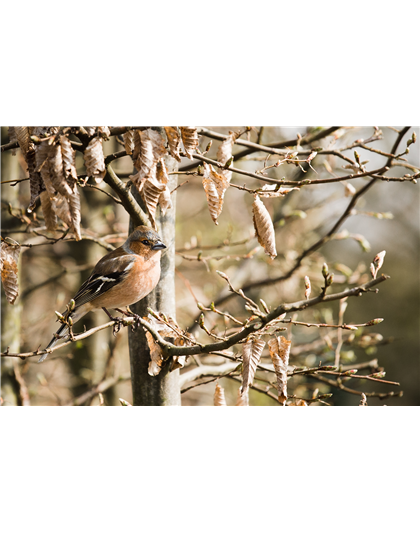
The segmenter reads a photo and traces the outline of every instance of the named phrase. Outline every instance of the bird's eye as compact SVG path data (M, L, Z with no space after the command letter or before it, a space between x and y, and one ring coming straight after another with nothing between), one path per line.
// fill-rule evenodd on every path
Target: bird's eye
M149 240L145 239L147 240L142 240L141 242L145 245L149 245L150 244Z

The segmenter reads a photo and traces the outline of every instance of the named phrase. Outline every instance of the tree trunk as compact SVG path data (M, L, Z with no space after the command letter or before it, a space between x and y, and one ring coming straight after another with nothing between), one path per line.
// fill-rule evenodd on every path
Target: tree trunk
M133 405L181 405L179 378L179 369L169 372L168 361L157 376L149 376L148 371L150 355L143 327L139 327L134 331L129 330L128 334L130 357L131 377L133 396ZM163 312L168 316L176 318L175 291L175 196L174 192L171 196L173 207L167 212L165 217L157 216L158 232L167 248L161 258L161 279L153 292L139 302L129 307L136 313L142 317L148 316L147 306L158 312ZM176 170L178 165L175 159L167 155L164 159L169 173ZM177 174L169 176L168 188L172 191L177 185ZM142 202L136 191L132 187L132 192L142 207ZM130 220L130 233L134 228L134 223Z

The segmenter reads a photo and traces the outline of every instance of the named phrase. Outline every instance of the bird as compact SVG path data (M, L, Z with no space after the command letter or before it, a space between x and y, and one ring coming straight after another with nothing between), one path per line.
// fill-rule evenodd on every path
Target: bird
M61 317L62 324L59 328L46 348L46 350L51 348L61 339L66 337L69 332L69 318L72 325L89 312L102 309L111 319L116 320L109 314L108 309L116 309L121 312L120 307L128 306L137 302L149 294L156 286L160 278L161 267L160 269L161 250L167 248L157 233L152 229L146 226L138 226L128 237L123 245L107 254L98 261L90 276L81 286ZM45 352L37 362L43 362L49 353Z

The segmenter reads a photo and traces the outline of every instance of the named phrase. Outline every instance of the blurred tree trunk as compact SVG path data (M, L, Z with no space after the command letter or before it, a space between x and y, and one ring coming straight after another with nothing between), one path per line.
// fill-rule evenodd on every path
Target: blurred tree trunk
M10 352L20 352L21 314L22 309L20 296L19 295L14 305L9 304L6 299L3 288L1 290L1 348L3 352L10 346ZM13 358L7 357L1 357L1 396L6 406L15 405L19 405L19 385L16 379L14 369ZM10 150L2 154L1 159L1 171L2 181L18 179L21 177L18 156L13 156ZM2 186L1 194L2 204L2 214L4 208L9 202L14 206L19 206L19 184L12 187L8 184ZM2 230L7 229L15 224L15 219L10 217L5 219L2 218ZM7 128L1 127L1 144L8 142ZM20 280L21 262L19 258L18 267L19 281L20 293L21 291Z
M179 369L169 372L169 363L165 365L158 376L153 377L148 374L148 367L150 359L150 355L145 335L143 328L139 327L134 331L129 330L128 335L130 356L131 378L133 394L133 405L181 405L179 381ZM158 232L167 248L161 259L161 278L155 290L148 297L129 307L136 313L143 317L147 316L147 306L158 312L162 312L176 319L175 291L175 209L175 193L171 195L173 206L163 218L160 214L157 218ZM167 155L164 159L169 173L176 170L178 165L175 159ZM173 190L177 184L177 174L169 176L168 189ZM132 191L141 206L143 201L132 187ZM129 232L135 227L130 219Z

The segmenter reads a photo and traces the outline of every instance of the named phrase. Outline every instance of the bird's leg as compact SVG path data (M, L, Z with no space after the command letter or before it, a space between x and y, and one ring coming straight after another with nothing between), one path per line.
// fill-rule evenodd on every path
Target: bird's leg
M123 324L124 324L124 320L122 318L118 317L113 317L108 311L105 307L102 307L103 310L112 321L114 321L113 331L113 335L116 336L116 335L120 330ZM115 310L119 311L119 308Z

